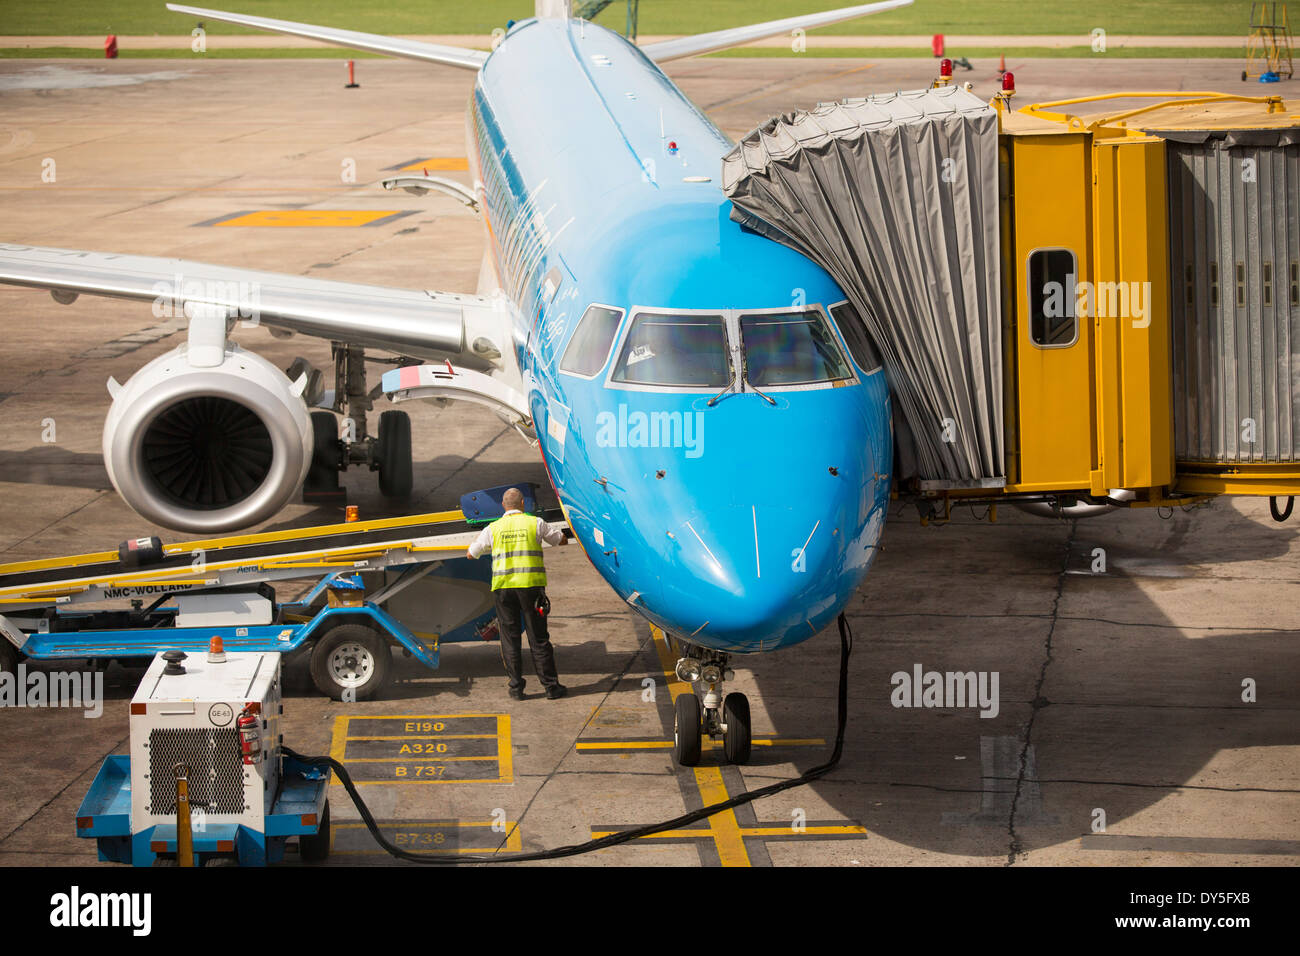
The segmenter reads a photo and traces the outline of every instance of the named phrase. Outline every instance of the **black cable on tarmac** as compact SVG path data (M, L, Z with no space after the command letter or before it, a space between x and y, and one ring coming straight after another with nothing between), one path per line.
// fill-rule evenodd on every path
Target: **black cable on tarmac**
M397 858L420 864L455 865L466 863L513 863L566 858L618 845L660 832L680 828L712 815L819 779L835 767L841 759L847 716L848 663L853 644L853 634L842 612L837 621L841 645L841 657L838 688L838 714L836 739L830 759L795 778L775 783L690 812L670 820L623 831L583 843L548 850L525 853L441 857L416 853L397 847L385 838L342 763L328 756L305 757L285 746L284 753L303 763L318 767L329 766L339 777L375 841L388 853Z

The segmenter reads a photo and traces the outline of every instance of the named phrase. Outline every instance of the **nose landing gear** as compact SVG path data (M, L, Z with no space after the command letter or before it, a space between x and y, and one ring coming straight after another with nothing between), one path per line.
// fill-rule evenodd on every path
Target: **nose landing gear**
M723 682L733 678L734 674L727 665L727 655L682 645L683 657L677 662L676 671L678 678L693 685L701 683L707 686L702 701L695 691L679 695L674 705L674 759L681 767L698 765L702 749L702 737L706 734L713 739L722 738L724 755L731 764L745 764L751 752L750 710L748 701L744 694L732 693L722 696L721 689Z

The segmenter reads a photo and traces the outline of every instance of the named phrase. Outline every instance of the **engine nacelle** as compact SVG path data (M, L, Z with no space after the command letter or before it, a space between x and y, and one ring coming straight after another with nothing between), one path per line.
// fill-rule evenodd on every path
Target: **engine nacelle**
M148 363L120 387L110 382L113 401L104 428L103 451L108 474L122 498L144 518L170 529L201 533L221 532L246 527L271 517L300 490L311 462L313 441L309 413L301 394L305 381L294 383L268 360L228 342L220 364L199 368L189 362L186 344Z

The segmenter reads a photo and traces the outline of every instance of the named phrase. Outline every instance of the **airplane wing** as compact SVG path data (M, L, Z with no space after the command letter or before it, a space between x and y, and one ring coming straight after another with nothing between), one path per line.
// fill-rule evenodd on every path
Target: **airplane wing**
M167 8L173 12L186 13L205 19L216 20L273 32L302 37L340 46L399 57L437 63L477 71L489 55L482 51L420 42L412 40L215 10L185 5L167 3Z
M367 348L391 349L403 355L434 359L465 352L466 329L476 325L467 313L475 312L475 319L494 308L494 302L486 297L358 284L199 263L185 260L0 243L0 283L49 289L57 301L69 305L79 293L153 302L155 313L170 317L185 314L185 308L204 305L225 309L228 317Z
M787 33L795 29L810 29L909 5L914 0L883 0L885 1L840 8L818 13L797 16L746 26L727 29L644 45L640 48L652 61L660 62L712 52Z

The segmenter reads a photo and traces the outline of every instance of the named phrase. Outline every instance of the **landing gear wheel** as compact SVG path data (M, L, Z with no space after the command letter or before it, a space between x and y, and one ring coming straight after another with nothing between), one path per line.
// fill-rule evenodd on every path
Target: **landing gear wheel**
M324 807L319 823L318 831L314 834L305 834L300 837L299 848L302 861L308 863L317 863L322 862L329 857L331 836L330 809L327 801Z
M351 701L362 701L374 698L387 683L392 661L388 643L371 628L354 624L343 624L332 629L317 642L311 653L310 668L313 681L319 691L336 700L343 700L346 693Z
M733 764L744 764L748 762L751 752L750 707L746 695L739 693L732 693L725 696L723 710L723 720L726 726L724 734L724 752L727 760Z
M693 693L682 693L676 700L674 710L674 745L673 752L675 760L679 766L696 766L700 760L702 745L701 705L698 697Z
M413 488L412 446L410 419L406 412L391 410L381 413L378 429L377 450L380 492L386 497L395 498L409 497Z
M314 497L334 497L340 493L339 474L342 467L342 451L339 439L338 423L334 414L326 411L313 411L310 416L313 439L312 458L304 484L303 493L305 499L310 500Z

